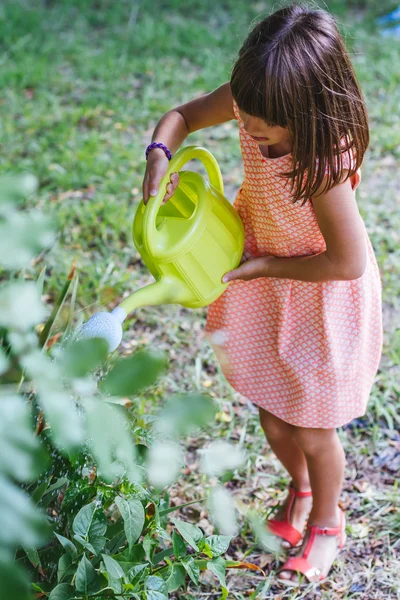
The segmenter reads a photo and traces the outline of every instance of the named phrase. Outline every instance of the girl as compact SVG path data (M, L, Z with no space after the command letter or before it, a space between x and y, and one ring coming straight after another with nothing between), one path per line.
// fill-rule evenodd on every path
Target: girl
M143 186L144 201L156 194L158 185L168 166L168 148L174 153L190 132L237 118L245 175L234 204L245 225L245 250L242 264L222 279L231 282L223 295L208 308L206 331L219 359L224 374L234 389L259 406L260 422L272 449L292 477L286 502L267 524L287 549L303 541L295 557L290 557L279 571L279 579L297 581L300 572L310 581L321 581L328 573L339 549L345 545L345 516L338 504L344 477L345 457L336 429L365 414L368 400L381 357L382 343L381 280L375 256L355 199L355 190L360 181L360 167L370 140L366 108L356 77L333 17L323 10L293 4L278 11L256 25L241 48L229 81L209 94L193 100L165 114L154 131L153 141L162 144L150 150ZM174 173L166 189L165 202L171 197L180 179Z

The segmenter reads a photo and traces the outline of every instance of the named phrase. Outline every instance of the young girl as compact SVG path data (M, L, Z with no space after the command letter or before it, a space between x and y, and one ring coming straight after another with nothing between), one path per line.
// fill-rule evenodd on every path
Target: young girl
M345 457L336 429L364 414L382 354L381 281L376 259L355 199L355 190L360 181L360 167L370 139L365 105L356 77L333 17L325 11L294 5L283 8L257 24L242 46L228 83L165 114L155 129L152 141L162 144L148 151L148 162L143 185L144 201L157 193L158 184L168 167L168 148L174 153L190 132L237 118L245 175L234 204L245 225L245 252L241 265L222 279L231 282L225 292L208 309L206 331L221 363L222 371L233 388L259 407L260 420L270 446L291 476L288 497L268 524L287 549L302 543L295 557L289 558L280 570L278 579L297 581L301 573L310 581L324 580L346 538L344 513L338 505L344 477ZM173 173L163 202L169 200L180 179Z

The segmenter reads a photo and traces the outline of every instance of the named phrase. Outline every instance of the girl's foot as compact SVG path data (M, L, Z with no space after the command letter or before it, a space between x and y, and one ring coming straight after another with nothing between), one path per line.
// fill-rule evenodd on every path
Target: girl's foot
M308 517L312 507L312 495L305 497L301 497L295 496L288 518L289 523L300 532L303 533ZM283 504L280 505L276 513L273 514L272 518L277 521L285 522L287 508L291 500L292 496L289 491L288 494ZM295 488L291 482L290 486L298 492L310 492L310 487ZM286 540L282 539L281 544L283 548L288 549L293 547L291 543Z
M316 534L310 548L306 559L311 566L319 570L320 574L317 573L317 578L325 578L329 572L339 550L340 536ZM283 570L279 572L278 579L299 583L305 577L292 570ZM319 527L337 527L341 520L340 509L338 506L336 517L323 523L309 521L309 525L316 525ZM293 558L298 557L302 557L307 546L312 531L308 527L302 544L298 551ZM342 532L343 545L346 539L345 528L345 520L343 517Z

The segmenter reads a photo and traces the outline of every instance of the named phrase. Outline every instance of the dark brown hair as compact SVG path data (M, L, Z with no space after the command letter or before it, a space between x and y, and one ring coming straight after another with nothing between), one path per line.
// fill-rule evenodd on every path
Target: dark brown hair
M233 67L230 82L233 97L239 108L250 115L262 119L270 125L277 125L288 129L292 139L292 171L280 174L291 180L294 202L312 197L322 184L326 168L328 169L325 191L351 176L360 166L369 143L368 115L362 93L342 38L333 17L322 9L311 9L303 4L291 4L270 15L255 26L241 47L238 58ZM343 158L346 152L355 159L352 167L344 179Z

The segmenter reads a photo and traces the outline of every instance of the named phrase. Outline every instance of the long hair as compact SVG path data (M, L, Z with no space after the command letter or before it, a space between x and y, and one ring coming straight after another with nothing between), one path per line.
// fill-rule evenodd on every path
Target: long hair
M354 174L361 164L369 142L368 116L363 96L345 46L334 19L329 13L321 9L311 9L302 4L293 4L280 9L257 24L250 33L240 49L238 57L232 69L230 84L233 97L239 108L251 116L262 119L269 125L275 125L287 128L291 137L293 158L291 171L280 174L291 181L293 202L303 199L303 205L320 187L326 174L324 192ZM346 152L349 156L351 168L344 178L343 158Z

